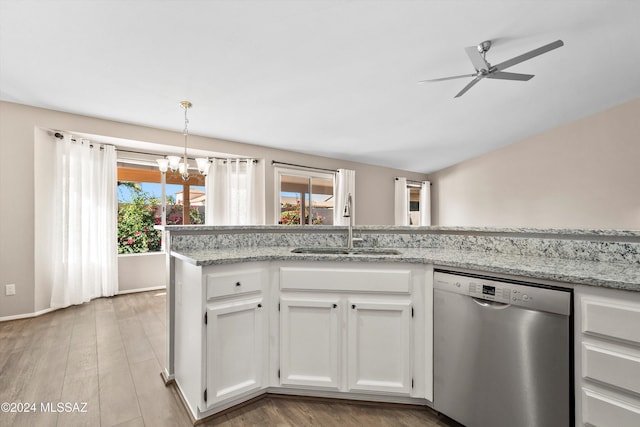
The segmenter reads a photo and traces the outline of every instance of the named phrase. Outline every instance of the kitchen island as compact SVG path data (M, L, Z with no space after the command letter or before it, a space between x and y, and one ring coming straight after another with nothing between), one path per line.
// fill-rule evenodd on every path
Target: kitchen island
M168 349L164 375L166 382L175 381L194 421L267 393L293 394L429 405L433 397L432 347L433 267L475 272L573 288L579 300L594 301L589 292L592 288L617 295L622 302L640 296L640 233L631 231L599 231L385 227L357 227L363 247L396 248L400 254L312 254L291 252L298 247L342 247L347 233L339 227L310 227L303 230L277 226L241 227L168 226ZM611 399L601 399L600 381L576 372L576 397L588 390L591 394L576 400L577 419L592 419L593 408ZM582 351L583 329L576 315L576 356L587 352ZM609 410L630 412L624 406L608 405ZM632 311L613 311L627 317ZM631 351L637 350L632 340Z

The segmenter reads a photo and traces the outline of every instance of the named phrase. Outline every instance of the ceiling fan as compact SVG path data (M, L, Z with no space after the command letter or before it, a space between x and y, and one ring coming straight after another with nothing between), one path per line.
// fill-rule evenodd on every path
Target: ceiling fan
M483 78L524 81L528 81L535 75L518 73L504 72L503 70L557 48L565 45L561 39L538 48L495 65L491 65L486 59L486 54L491 47L492 41L488 40L474 46L464 48L476 71L474 74L466 74L433 79L422 80L418 83L442 81L463 78L474 77L474 79L463 88L454 98L460 97Z

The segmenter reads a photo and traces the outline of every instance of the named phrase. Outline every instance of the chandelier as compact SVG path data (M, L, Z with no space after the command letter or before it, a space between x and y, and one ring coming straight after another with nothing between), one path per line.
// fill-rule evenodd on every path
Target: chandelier
M187 154L188 136L188 124L189 122L187 112L192 107L192 103L188 101L181 101L180 104L184 111L184 128L183 132L184 140L184 150L183 157L175 156L168 156L162 159L157 159L157 161L160 172L164 173L170 170L174 172L178 171L185 182L189 179L189 167ZM195 160L199 173L206 176L210 166L209 158L196 158Z

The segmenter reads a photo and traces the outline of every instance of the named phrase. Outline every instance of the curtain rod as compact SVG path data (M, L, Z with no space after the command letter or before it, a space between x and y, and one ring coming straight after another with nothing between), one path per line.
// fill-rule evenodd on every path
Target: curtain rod
M276 161L277 160L272 160L272 165L283 165L290 166L307 169L317 170L326 171L330 172L337 173L338 171L334 169L321 168L301 165L289 163Z
M114 145L116 151L127 153L146 155L164 157L168 156L167 154L146 152L140 151L122 149ZM228 161L232 161L236 160L248 162L253 161L254 163L258 163L258 159L244 158L227 158L211 156L208 156L209 159L223 160ZM55 132L54 135L57 139L63 139L64 135L59 132ZM88 139L84 138L80 138L80 142L86 141L93 146L93 143ZM77 141L76 137L70 134L70 139L73 141ZM195 158L187 157L188 160L195 160ZM111 145L107 144L99 143L100 146L105 145Z
M423 185L422 184L422 181L418 181L406 179L406 182L409 184L413 184L419 186ZM395 177L395 180L397 180L402 177ZM426 181L431 185L433 184L429 181Z

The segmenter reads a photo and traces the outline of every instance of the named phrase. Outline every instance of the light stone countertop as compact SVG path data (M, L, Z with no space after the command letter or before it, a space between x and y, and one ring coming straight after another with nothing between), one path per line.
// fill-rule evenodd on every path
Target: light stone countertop
M563 229L559 228L551 229L515 227L477 227L455 226L426 226L422 227L412 226L405 226L359 225L354 227L354 231L367 232L419 233L432 234L446 233L501 234L547 235L570 236L574 237L585 236L601 236L631 238L640 238L640 230L596 229ZM189 225L155 225L154 229L170 231L176 233L199 233L206 232L213 233L240 232L312 233L333 232L347 229L347 226L317 225L298 227L287 225L243 225L229 226Z
M220 249L186 252L171 252L172 256L198 266L239 263L257 261L316 261L361 262L390 262L432 264L438 267L451 267L475 270L480 272L504 274L569 283L603 287L640 292L640 265L634 263L588 261L556 258L513 255L487 252L425 248L398 248L400 255L351 255L303 254L291 253L292 247L250 247L252 248Z

